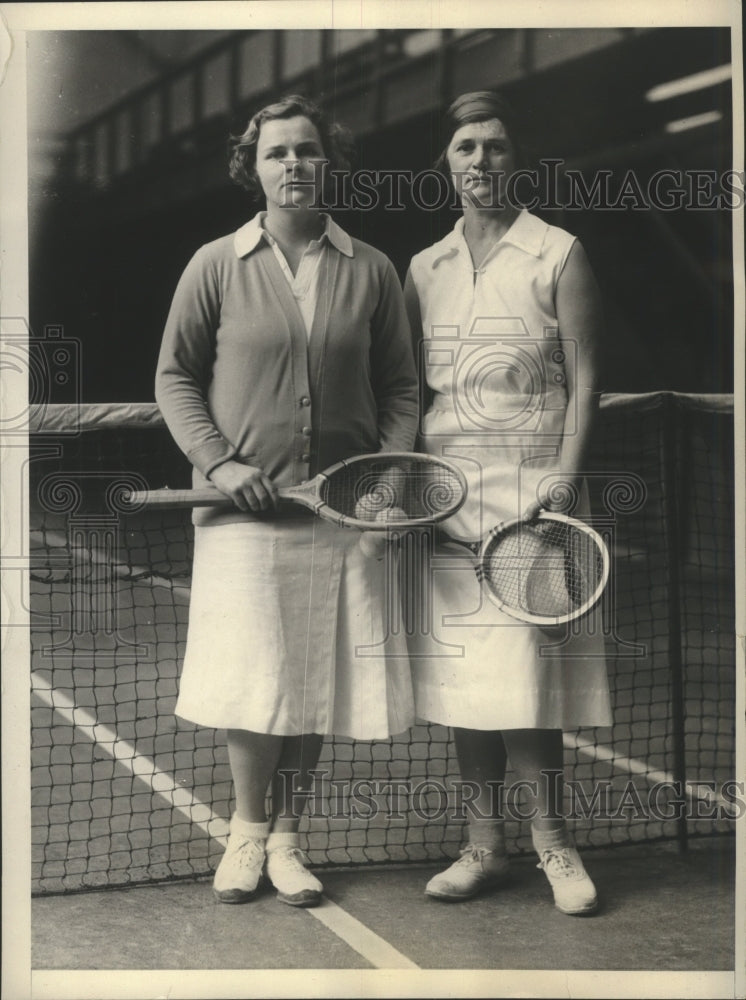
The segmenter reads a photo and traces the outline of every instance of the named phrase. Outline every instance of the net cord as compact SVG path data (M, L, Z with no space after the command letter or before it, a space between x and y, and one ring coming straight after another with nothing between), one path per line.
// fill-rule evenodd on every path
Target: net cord
M163 427L165 422L156 403L146 402L119 403L43 404L30 409L28 430L30 434L39 435L71 434L111 428ZM668 399L675 400L677 405L706 412L732 413L734 409L734 394L693 394L663 391L636 394L614 393L601 394L599 403L601 410L643 411L663 406Z

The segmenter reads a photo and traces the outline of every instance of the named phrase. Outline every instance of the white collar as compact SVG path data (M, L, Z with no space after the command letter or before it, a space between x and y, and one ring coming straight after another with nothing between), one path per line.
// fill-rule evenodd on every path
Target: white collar
M523 208L510 227L500 239L497 244L510 244L523 251L535 257L540 257L548 226L541 220ZM442 252L432 261L432 268L436 267L444 257L458 253L464 244L464 229L465 221L462 215L456 223L453 230L441 241Z
M236 231L234 235L234 248L238 258L247 256L256 249L262 239L272 242L272 238L263 225L267 213L262 211ZM330 243L341 253L349 257L354 257L352 241L348 234L332 220L328 214L322 212L321 216L325 223L323 231L317 242L321 242L325 239Z

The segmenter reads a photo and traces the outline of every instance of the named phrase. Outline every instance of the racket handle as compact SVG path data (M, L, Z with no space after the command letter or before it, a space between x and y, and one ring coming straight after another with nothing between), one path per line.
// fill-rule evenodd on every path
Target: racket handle
M166 508L221 507L230 507L234 506L232 499L214 487L205 487L197 489L161 489L142 491L134 491L129 494L128 503L134 508L140 509L157 507Z

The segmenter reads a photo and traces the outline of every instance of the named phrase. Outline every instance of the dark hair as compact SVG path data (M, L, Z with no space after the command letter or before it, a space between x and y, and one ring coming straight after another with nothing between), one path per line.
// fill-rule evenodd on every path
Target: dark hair
M477 91L463 94L456 98L445 113L441 129L442 151L435 163L435 168L450 179L447 157L448 147L456 131L467 124L497 119L502 123L506 130L513 146L517 168L525 167L527 158L516 123L516 116L508 101L502 94L492 91Z
M267 121L302 116L311 121L319 133L324 153L332 170L343 170L349 168L353 147L352 135L345 127L332 122L316 103L301 95L290 95L277 102L266 106L252 116L243 134L229 137L230 158L229 163L229 173L232 180L255 196L263 194L255 170L257 145L262 125Z

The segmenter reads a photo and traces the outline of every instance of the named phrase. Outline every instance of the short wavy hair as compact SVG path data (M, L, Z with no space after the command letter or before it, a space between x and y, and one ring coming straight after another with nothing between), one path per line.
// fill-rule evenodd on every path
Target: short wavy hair
M353 139L347 128L330 120L324 111L314 102L305 96L293 94L266 106L253 115L243 133L229 138L229 175L233 181L258 199L263 193L256 172L257 145L262 126L267 121L301 116L306 118L317 128L325 156L331 170L349 170L353 152Z

